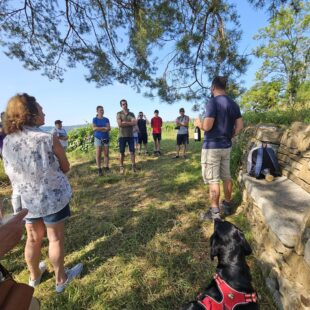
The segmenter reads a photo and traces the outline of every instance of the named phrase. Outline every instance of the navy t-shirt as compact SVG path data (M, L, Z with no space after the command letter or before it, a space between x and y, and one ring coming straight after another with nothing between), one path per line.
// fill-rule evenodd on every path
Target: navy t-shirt
M105 117L104 117L101 119L100 119L96 117L94 118L92 123L97 127L106 127L109 123L109 119ZM109 139L109 134L108 132L96 131L95 130L94 135L95 137L99 139Z
M222 149L231 147L232 143L231 140L233 133L236 119L240 118L241 114L240 109L236 102L231 99L225 95L221 95L210 99L205 108L205 113L204 118L208 117L215 118L213 126L211 130L204 133L204 137L203 146L204 149Z

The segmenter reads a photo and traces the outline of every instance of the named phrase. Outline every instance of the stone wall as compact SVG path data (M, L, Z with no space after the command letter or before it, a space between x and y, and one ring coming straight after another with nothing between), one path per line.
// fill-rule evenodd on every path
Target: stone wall
M296 122L289 128L285 131L281 138L280 147L278 151L278 156L279 162L282 167L282 173L294 182L310 193L310 125L306 125L301 123Z
M254 145L259 144L263 141L269 143L278 153L278 158L284 176L276 178L272 183L250 177L246 173L246 155L244 159L243 168L238 179L244 188L243 195L243 210L250 221L255 242L255 253L266 280L266 284L270 290L279 310L280 309L291 310L310 309L310 187L310 167L309 163L310 157L310 126L295 122L290 128L284 128L272 125L263 125L246 129L246 131L250 137L248 145L245 151L245 156Z

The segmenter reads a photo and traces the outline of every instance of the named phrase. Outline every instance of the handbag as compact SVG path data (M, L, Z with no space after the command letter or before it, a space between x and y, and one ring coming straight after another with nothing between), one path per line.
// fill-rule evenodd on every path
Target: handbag
M21 283L17 283L12 277L8 271L0 264L0 271L2 274L2 280L0 280L0 310L28 310L30 305L32 301L32 297L34 290L34 288L25 284Z

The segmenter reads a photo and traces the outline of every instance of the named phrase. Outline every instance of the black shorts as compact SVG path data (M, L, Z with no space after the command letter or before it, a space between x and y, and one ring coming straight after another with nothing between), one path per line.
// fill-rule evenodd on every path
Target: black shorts
M188 144L189 143L188 139L189 141L189 137L188 134L178 134L177 137L177 144L178 146L183 144L184 145Z
M153 133L153 137L154 141L158 140L159 142L161 139L161 133Z
M143 143L144 144L148 143L148 138L147 134L139 134L138 137L138 142L139 144Z

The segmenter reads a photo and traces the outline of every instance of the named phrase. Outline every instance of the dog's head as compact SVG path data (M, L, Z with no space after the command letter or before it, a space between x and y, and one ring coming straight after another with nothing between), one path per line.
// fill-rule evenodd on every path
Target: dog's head
M235 252L235 254L240 254L246 256L251 254L252 250L243 233L241 230L231 223L227 221L215 220L214 225L214 232L210 238L211 254L211 260L213 260L215 256L225 255L229 252Z

